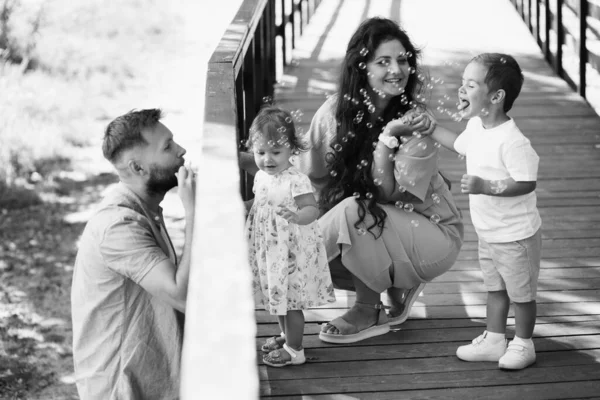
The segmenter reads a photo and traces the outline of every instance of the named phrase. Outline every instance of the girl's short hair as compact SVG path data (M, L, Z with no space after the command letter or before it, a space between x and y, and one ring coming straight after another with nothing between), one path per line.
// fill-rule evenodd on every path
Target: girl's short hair
M296 129L293 120L292 114L286 110L272 105L266 105L261 108L251 125L248 139L246 143L247 148L251 149L257 141L262 140L273 143L273 146L285 146L294 151L306 151L308 147L304 140L297 135Z

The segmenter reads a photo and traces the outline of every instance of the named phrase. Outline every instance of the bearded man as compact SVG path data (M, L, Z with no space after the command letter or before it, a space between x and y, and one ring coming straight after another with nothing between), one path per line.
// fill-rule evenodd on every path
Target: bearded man
M73 331L73 354L77 388L81 399L169 400L179 398L180 359L183 336L183 314L185 310L189 273L195 198L194 174L184 165L185 149L176 143L170 130L159 121L162 116L159 108L128 112L110 122L105 131L102 148L104 156L115 167L120 180L88 222L81 237L74 269L71 296ZM160 204L167 192L176 186L185 211L185 241L182 257L179 261L165 227Z

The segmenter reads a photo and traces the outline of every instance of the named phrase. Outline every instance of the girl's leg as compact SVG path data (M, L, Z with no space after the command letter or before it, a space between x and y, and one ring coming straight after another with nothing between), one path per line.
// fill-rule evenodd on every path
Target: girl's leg
M264 344L262 345L261 350L267 353L273 350L280 349L286 341L285 337L283 335L285 335L285 315L278 315L277 317L279 326L282 334L277 336L267 338Z
M487 315L486 317L487 321L487 331L504 335L506 330L506 325L510 304L510 300L506 291L502 290L503 291L492 291L488 292L486 311Z
M285 321L285 316L283 315L278 315L277 317L278 319L278 323L283 334L286 334ZM280 336L275 339L279 345L284 345L282 344L286 342L286 339L283 337Z
M274 350L263 356L263 361L268 365L278 367L293 364L301 364L305 362L305 358L302 344L304 331L304 323L305 321L303 311L299 310L290 310L284 318L283 316L286 346L281 349Z
M536 301L534 301L523 303L514 303L515 311L515 333L517 337L524 339L529 339L532 337L536 319L537 312Z
M278 320L278 323L280 327L281 331L281 332L285 334L285 316L283 315L279 315L277 316Z
M286 336L285 341L289 347L295 350L302 350L303 347L302 344L304 332L304 326L305 322L304 315L302 310L290 310L284 318L285 331L284 331Z
M359 331L371 327L377 323L379 314L379 310L371 307L353 307L344 314L343 319L347 322L355 326ZM367 286L359 279L356 276L352 275L353 284L356 292L356 302L358 302L375 306L380 303L380 293L374 291ZM334 334L340 334L339 330L333 325L327 324L323 332Z

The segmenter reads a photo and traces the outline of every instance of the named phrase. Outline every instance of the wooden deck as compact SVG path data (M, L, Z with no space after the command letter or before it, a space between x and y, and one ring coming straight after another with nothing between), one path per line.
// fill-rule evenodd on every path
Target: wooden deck
M554 75L508 0L438 0L324 0L297 46L295 54L298 63L288 67L277 88L275 99L283 107L305 111L301 127L306 130L316 110L335 88L338 67L349 37L362 19L374 15L383 15L400 20L408 32L424 49L424 61L432 77L444 79L434 85L430 103L435 109L443 95L450 95L445 107L453 105L464 66L473 55L485 51L501 51L515 55L525 73L525 86L511 114L524 133L530 138L541 159L537 192L538 204L543 220L543 249L538 298L538 319L534 335L538 363L524 371L508 372L499 370L495 363L464 363L455 357L456 348L480 334L485 327L485 294L477 261L477 241L470 219L467 197L453 189L466 223L466 240L458 261L451 270L428 285L412 310L410 319L397 331L352 345L331 345L318 340L319 325L341 314L354 301L352 293L339 291L336 305L307 311L305 345L308 362L303 366L277 369L259 365L261 397L305 399L409 399L413 398L518 399L600 398L600 117L561 80ZM265 338L280 333L275 320L261 310L257 310L257 350ZM466 164L449 151L442 151L441 167L454 182L458 182ZM458 130L465 125L440 116L440 123ZM514 334L511 309L508 338Z

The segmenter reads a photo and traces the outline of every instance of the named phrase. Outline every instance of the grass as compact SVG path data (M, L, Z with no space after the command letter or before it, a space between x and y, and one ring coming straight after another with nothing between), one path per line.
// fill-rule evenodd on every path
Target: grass
M0 182L12 187L18 184L19 178L28 179L34 174L48 180L58 171L73 168L73 162L82 154L81 149L99 145L105 125L113 118L133 108L147 98L147 91L156 85L155 80L165 66L165 60L176 55L178 36L181 32L183 17L173 1L170 8L151 0L130 0L119 2L92 0L73 2L65 0L0 0L0 9L9 2L12 6L11 16L0 31L11 47L10 56L0 59L0 108ZM0 199L0 208L7 208L3 195Z

